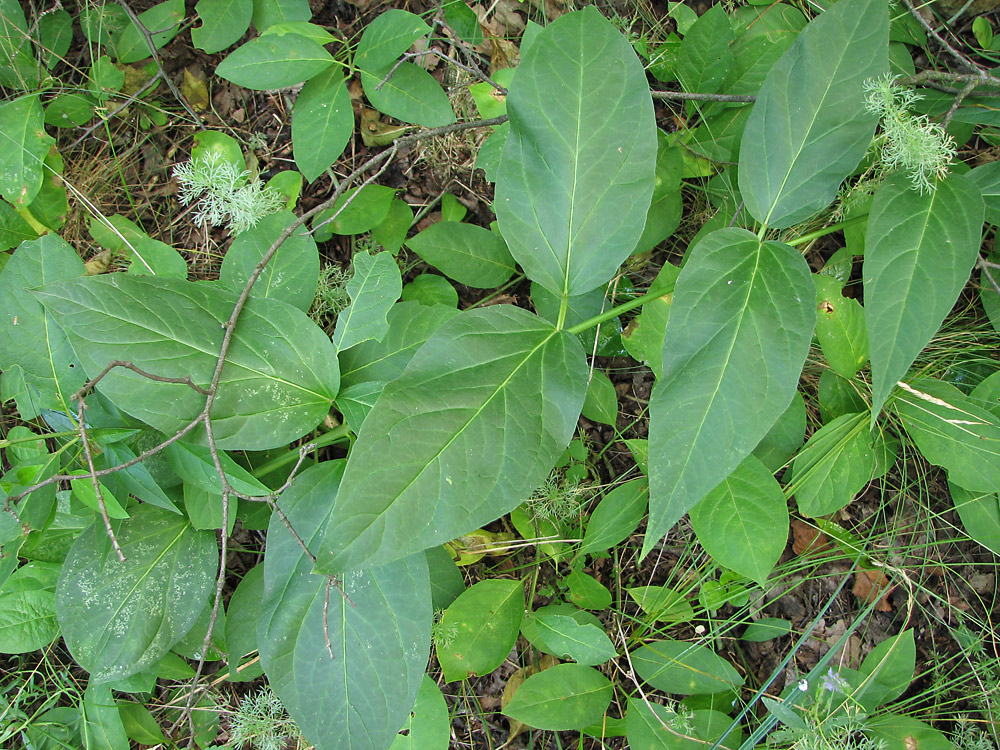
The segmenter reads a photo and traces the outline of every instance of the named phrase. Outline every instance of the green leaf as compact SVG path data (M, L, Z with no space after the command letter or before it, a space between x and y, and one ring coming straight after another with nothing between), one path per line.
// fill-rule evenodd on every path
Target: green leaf
M167 741L164 734L149 710L142 704L123 700L117 704L121 720L127 736L142 745L158 745Z
M788 406L794 395L811 340L815 321L815 293L807 265L799 253L781 242L759 242L755 236L742 229L722 229L711 233L694 246L677 280L663 348L663 373L654 386L650 407L650 517L643 548L645 555L681 517L725 477L757 446Z
M565 602L559 602L541 607L526 616L523 620L521 626L521 635L536 649L541 652L556 655L556 650L544 638L542 633L538 627L539 618L555 615L565 616L572 619L579 625L590 625L603 632L603 626L600 620L593 614Z
M388 213L381 223L372 228L372 237L388 251L395 254L401 249L414 217L413 209L404 201L397 199L393 199Z
M524 589L521 580L487 579L475 584L461 593L443 614L439 628L450 636L446 642L437 644L436 653L446 681L452 682L470 677L487 675L502 664L516 641L524 611Z
M653 191L657 143L652 104L644 71L626 39L593 7L565 15L547 26L524 55L507 97L510 131L497 178L494 207L503 236L526 275L558 296L579 295L606 283L636 246L643 230Z
M955 746L944 734L925 723L913 717L889 713L866 720L864 732L874 742L882 742L885 750L913 750L954 750Z
M211 381L224 332L223 328L236 302L236 295L217 286L174 279L113 274L48 284L34 294L67 331L84 371L93 378L111 361L127 355L136 366L163 377L189 377L203 388ZM285 445L314 427L327 413L340 381L333 347L324 333L302 312L275 299L251 298L242 312L226 362L212 414L217 445L223 449L262 449ZM202 410L205 398L186 385L151 381L119 367L101 381L100 391L123 410L167 434L180 430Z
M258 627L259 653L270 684L308 740L318 747L348 747L358 750L383 750L390 744L415 701L424 672L429 647L431 612L427 567L423 554L346 575L339 583L344 593L329 587L326 578L314 574L313 563L275 513L268 530L264 575L264 594ZM336 500L338 483L342 474L343 462L324 462L301 473L279 502L289 522L309 548L317 551L332 528L330 510Z
M205 492L217 495L222 495L222 488L209 447L200 445L194 445L183 440L178 440L166 447L164 451L171 468L185 483L195 486ZM270 490L224 452L219 452L219 460L230 486L238 492L249 496L260 497L270 494Z
M679 58L676 67L676 74L685 91L700 93L715 93L720 89L733 64L734 56L731 48L734 40L733 30L729 17L722 6L714 5L703 13L687 32L680 47Z
M105 482L119 484L124 492L131 494L143 502L163 508L179 514L180 510L159 486L142 461L138 463L120 470L105 478ZM114 443L105 446L103 455L107 464L107 468L125 463L136 458L136 454L129 448L121 443Z
M43 126L44 114L38 94L18 98L0 105L0 195L17 209L28 206L35 198L42 186L43 174L43 160L56 140L46 133Z
M829 275L814 274L813 279L816 285L818 314L817 318L816 335L827 361L833 370L845 378L851 378L868 360L868 341L863 308L856 299L845 297L842 292L843 284Z
M29 653L48 646L60 632L56 616L55 594L50 590L40 589L12 590L6 590L0 594L0 653L9 654ZM10 588L8 579L6 589Z
M636 698L629 698L626 718L626 732L631 750L697 750L713 744L732 723L731 718L719 711L700 709L680 714L674 709ZM721 744L722 748L738 748L742 740L739 728L729 734Z
M256 565L245 574L233 593L229 603L225 626L225 640L228 652L229 679L234 681L254 679L261 674L262 670L253 666L240 670L242 659L258 649L257 626L260 605L264 595L264 563Z
M421 273L403 287L400 297L401 301L415 301L427 306L442 305L453 308L457 308L458 302L458 294L454 286L442 276L431 273Z
M515 272L515 264L504 240L499 234L475 225L442 221L429 226L418 234L406 240L405 244L425 261L459 283L475 288L490 289L503 285Z
M296 165L307 181L311 182L321 175L339 158L350 139L354 126L354 113L342 71L334 66L310 78L299 93L292 112L292 134L293 152Z
M985 220L994 225L1000 225L1000 162L994 161L980 166L973 169L966 174L966 178L980 188L985 204Z
M66 413L75 413L75 406L69 397L85 383L86 376L79 364L64 332L56 323L52 314L44 309L28 290L44 284L81 277L85 271L84 264L71 247L54 234L48 234L17 248L0 276L0 297L3 301L2 321L5 334L0 337L0 368L6 375L14 365L21 367L25 384L38 390L38 406Z
M198 0L195 9L201 22L200 26L191 30L191 37L194 47L210 54L218 53L238 41L249 28L253 11L253 3L248 0Z
M379 341L385 336L389 328L387 314L401 295L402 286L400 270L393 256L386 251L371 255L365 252L360 252L354 255L352 262L353 274L346 287L352 301L350 305L338 315L334 334L332 338L335 348L340 352L362 342L373 339Z
M445 126L455 122L455 115L449 99L439 83L427 71L412 63L404 62L397 67L393 66L381 71L371 72L361 69L361 79L365 94L374 108L381 112L404 122L417 124L430 128Z
M280 23L307 22L313 16L308 0L253 0L253 11L252 18L254 26L261 34L270 27Z
M948 483L955 508L958 513L965 531L975 541L1000 556L1000 502L996 493L971 492L953 483Z
M216 68L217 75L241 86L255 90L267 90L285 88L309 79L325 71L334 61L329 52L320 44L309 38L293 34L283 35L270 35L254 39L233 51Z
M41 15L38 19L38 45L46 67L52 69L68 52L72 42L73 34L73 17L64 9L60 9Z
M447 705L440 689L431 677L425 674L422 679L415 703L409 717L401 729L406 734L398 734L388 750L448 750L450 739L450 729L451 723Z
M186 280L188 271L186 261L173 247L152 238L137 225L121 215L114 215L110 217L96 216L92 217L89 226L89 233L98 244L114 252L126 254L129 261L128 273L169 276Z
M354 61L356 66L362 70L372 72L384 70L391 66L417 39L430 33L431 29L420 17L410 12L396 9L389 9L381 14L367 26L358 45Z
M637 586L626 589L629 595L648 617L652 622L686 622L692 620L695 614L692 607L683 594L667 586Z
M99 502L90 477L79 476L80 478L71 480L71 484L73 496L85 506L96 512L99 512ZM117 499L103 483L98 482L109 518L116 519L128 518L130 516ZM83 475L83 470L72 472L72 474Z
M315 295L320 264L317 245L305 227L300 227L280 246L250 291L253 296L277 299L307 313ZM253 272L271 246L296 218L288 211L282 211L262 218L256 226L237 235L225 255L220 271L219 283L233 292L241 293Z
M381 341L369 340L339 354L342 371L342 383L347 387L363 382L393 381L400 376L418 349L448 320L458 315L458 310L440 305L430 307L414 302L401 302L393 306L388 313L389 330Z
M103 55L95 60L90 70L89 77L89 91L99 102L104 102L120 90L124 83L124 72L117 67L108 55Z
M711 694L739 688L745 680L728 662L706 646L673 640L662 640L645 645L632 652L631 657L633 666L640 677L652 686L665 692L686 695Z
M486 524L513 509L543 481L570 440L580 412L586 389L586 365L579 341L524 310L510 306L493 306L464 312L440 327L410 362L405 372L389 383L365 421L350 456L334 517L333 532L328 534L318 556L320 570L339 571L390 561L451 539Z
M762 642L774 639L791 633L791 622L787 620L779 618L769 618L765 617L754 622L749 625L742 636L742 640L750 642Z
M729 476L691 509L691 523L699 541L715 562L763 585L786 545L789 523L787 505L782 489L771 473L758 459L750 455Z
M739 158L739 189L753 218L773 228L783 228L798 223L830 204L844 179L855 169L869 147L878 118L864 108L863 81L882 75L887 69L888 15L885 3L880 0L848 0L836 3L807 25L769 72L745 128Z
M613 385L607 375L599 371L593 371L591 375L590 381L582 411L584 417L596 422L614 427L616 424L618 412L618 395Z
M16 247L23 242L36 239L38 235L11 205L4 201L0 201L0 251ZM7 261L0 261L0 272ZM2 256L9 260L10 256L6 254Z
M959 174L938 182L935 192L923 195L911 189L906 176L896 175L884 181L875 194L869 218L863 271L866 321L871 351L872 379L872 423L876 419L889 394L937 330L968 280L979 253L984 210L979 188Z
M648 500L648 482L644 479L635 479L615 487L603 497L588 521L584 537L578 552L591 554L603 552L618 544L635 531L645 514Z
M576 569L572 569L565 578L565 582L568 588L566 595L566 600L582 609L603 610L610 606L612 599L611 593L607 588L593 577Z
M829 514L847 505L870 480L875 467L875 453L872 435L866 412L839 416L813 434L792 464L792 485L799 510L804 516L817 517Z
M483 35L477 14L463 0L449 0L443 4L446 23L458 34L458 36L472 46L476 46L482 43Z
M969 400L953 385L925 378L911 381L893 401L905 430L928 462L946 468L950 481L972 492L1000 492L1000 418L981 408Z
M721 91L730 94L754 95L758 93L770 69L792 44L800 30L806 25L806 19L796 7L784 3L762 9L746 6L736 8L731 17L737 36L732 48L734 62Z
M140 505L133 510L133 516L116 527L116 535L126 559L120 563L102 524L94 522L75 541L67 557L56 589L56 607L63 636L76 661L91 673L91 679L98 682L124 678L156 664L192 627L211 591L218 562L215 535L193 530L185 518L155 507Z
M752 455L756 456L771 472L776 472L784 466L788 460L803 444L806 426L806 409L801 393L796 393L788 407L753 451Z
M515 693L513 698L503 710L503 714L515 720L536 728L558 731L579 729L599 721L610 704L613 694L612 684L604 675L591 667L578 664L558 664L528 677Z
M155 50L162 48L181 31L180 25L185 16L184 0L167 0L137 15L137 19L150 34ZM127 25L112 43L113 52L119 63L128 64L143 60L151 56L152 52L140 28L130 20Z
M906 691L914 677L916 662L916 647L912 628L881 641L865 658L859 670L862 675L874 677L864 694L865 699L872 702L874 707L887 704L897 699Z
M560 614L541 614L535 616L535 626L539 634L559 658L568 658L580 664L591 666L601 664L617 656L617 651L603 629L590 623L582 624L571 616Z
M119 711L110 687L105 684L92 682L87 685L81 707L84 717L82 729L85 750L129 750L130 746Z
M392 206L396 190L386 186L372 184L346 192L333 206L315 217L312 225L315 231L319 225L334 216L338 217L315 232L316 242L328 241L333 234L344 235L359 234L371 230L385 220Z

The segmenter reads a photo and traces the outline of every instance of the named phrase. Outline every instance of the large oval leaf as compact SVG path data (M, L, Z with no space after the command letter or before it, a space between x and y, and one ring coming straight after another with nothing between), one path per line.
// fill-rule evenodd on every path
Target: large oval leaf
M524 55L506 98L511 128L499 170L494 206L500 226L512 254L529 277L559 296L580 295L608 281L636 246L644 226L653 191L657 143L652 103L643 69L626 39L593 7L577 13L566 14L545 28Z
M663 374L653 386L649 440L650 514L643 550L644 555L695 504L728 475L757 446L791 402L809 348L816 318L814 288L806 261L790 247L777 242L761 243L753 234L741 229L720 229L708 235L689 251L689 258L677 281L663 348Z
M189 377L202 388L210 384L227 322L238 295L217 285L160 277L139 277L118 273L49 284L34 294L65 329L88 377L95 377L111 361L125 358L148 372L164 377ZM223 449L263 449L283 446L313 428L327 413L340 381L336 358L330 339L300 311L274 299L251 298L241 315L226 362L212 414L218 446ZM176 432L192 420L204 407L204 397L185 385L152 381L119 367L102 380L98 389L120 408L165 433Z
M297 34L269 35L254 39L238 48L222 61L216 69L216 74L243 87L255 90L267 90L284 88L309 79L325 70L334 63L332 56L323 46L314 40Z
M573 434L586 392L586 363L579 340L524 310L508 306L494 306L463 313L444 324L416 354L403 374L387 386L369 414L352 449L332 523L319 554L319 569L332 572L387 562L449 540L492 521L516 507L544 480Z
M91 673L92 680L100 682L128 677L156 664L193 626L211 592L218 559L214 533L195 531L185 517L147 504L131 508L132 517L118 525L116 535L126 559L120 562L101 523L94 523L81 533L67 555L56 589L56 609L62 634L75 660Z
M30 204L41 190L43 182L43 161L55 140L45 132L43 125L44 114L38 95L29 95L0 104L0 195L18 209Z
M264 596L258 628L258 642L262 662L270 684L302 731L316 747L342 747L354 750L385 750L407 717L416 697L426 665L430 642L431 596L425 555L420 554L382 566L346 575L340 582L344 594L332 587L327 604L327 579L313 574L312 562L275 513L269 526L264 571ZM280 499L280 506L307 546L316 551L330 530L330 509L336 500L343 462L325 462L302 473Z
M841 0L808 24L769 72L745 127L739 158L739 187L748 211L759 221L772 227L788 227L811 216L832 202L842 181L856 168L871 141L878 118L864 108L863 82L887 71L888 25L887 5L881 0Z
M968 280L978 255L984 218L984 205L980 189L964 176L953 175L938 183L936 191L923 195L913 190L905 176L897 175L885 181L876 192L869 215L864 265L865 317L868 331L873 385L872 421L876 419L889 394L937 330Z

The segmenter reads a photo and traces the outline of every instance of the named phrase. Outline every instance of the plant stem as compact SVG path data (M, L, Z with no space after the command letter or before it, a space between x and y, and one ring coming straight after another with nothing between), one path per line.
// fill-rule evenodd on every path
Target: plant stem
M251 472L255 477L260 478L281 467L294 461L298 460L298 453L294 451L289 451L258 467ZM334 444L348 438L350 431L349 425L344 424L310 441L315 449Z
M795 239L786 241L785 244L795 246L807 243L820 237L828 235L859 222L868 218L868 212L839 222L834 223L828 226L813 232L807 233Z
M642 295L620 305L618 305L565 330L572 334L578 334L612 319L623 313L631 310L644 304L649 301L665 296L670 292L658 291Z

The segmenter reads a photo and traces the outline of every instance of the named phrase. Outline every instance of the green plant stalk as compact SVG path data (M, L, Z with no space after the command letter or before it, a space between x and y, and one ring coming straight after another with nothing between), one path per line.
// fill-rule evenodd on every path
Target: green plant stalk
M344 440L350 440L351 430L348 425L343 424L320 436L311 442L315 449L335 444ZM266 475L275 470L298 460L298 451L290 451L269 461L253 470L252 475L258 478Z
M818 230L804 234L792 240L785 241L785 245L796 246L807 243L824 236L834 233L868 218L868 212L837 222Z
M613 319L619 315L641 306L648 302L668 295L661 292L655 292L642 295L620 305L614 307L567 329L567 332L575 335L582 333L603 323Z

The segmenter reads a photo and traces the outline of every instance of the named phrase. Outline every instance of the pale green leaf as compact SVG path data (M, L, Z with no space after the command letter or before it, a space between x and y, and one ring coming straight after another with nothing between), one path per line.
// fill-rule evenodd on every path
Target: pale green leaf
M618 410L618 395L613 384L607 375L602 372L595 370L591 375L590 381L582 411L584 417L592 421L612 426L616 425Z
M56 590L56 605L63 636L76 661L98 682L127 677L152 666L192 628L212 588L218 560L214 533L194 531L185 518L159 508L143 505L134 508L132 518L117 524L116 535L126 559L120 562L101 523L93 523L76 539L66 559Z
M508 281L515 271L514 261L502 237L486 228L464 223L443 221L431 225L413 237L406 240L405 244L425 261L459 283L475 288L486 289L496 288Z
M813 434L792 464L792 485L798 507L803 516L814 517L826 515L846 506L871 479L875 466L875 450L867 413L853 413L838 417Z
M291 34L283 36L273 35L253 39L230 53L216 68L217 75L241 86L255 90L267 90L285 88L312 78L333 65L333 58L325 48L314 40L298 35Z
M200 26L191 29L191 38L194 47L210 54L215 54L237 42L249 28L253 11L253 0L198 0L195 9L201 22Z
M162 377L189 377L203 388L210 384L227 322L238 296L218 286L175 279L112 274L49 284L34 294L68 333L84 371L93 378L111 361L126 357L135 365ZM212 414L217 445L224 449L262 449L284 445L316 426L327 413L339 383L337 361L330 340L304 313L288 305L268 298L251 298L242 312L226 362ZM205 397L184 384L155 382L119 367L101 381L100 391L121 409L167 434L180 430L202 410Z
M251 291L252 295L280 300L307 313L315 296L320 263L317 245L305 227L299 227L282 243L257 280ZM225 255L220 271L219 282L232 292L240 293L265 254L296 218L288 210L263 217L256 226L237 235Z
M441 305L457 309L458 303L458 293L454 286L442 276L432 273L422 273L415 277L403 287L400 297L401 301L414 301L427 306Z
M876 419L891 391L905 375L916 357L936 332L968 280L979 253L984 212L984 204L978 187L959 174L938 182L935 191L924 195L912 190L906 177L897 175L887 179L876 191L869 216L863 272L866 321L871 353L872 381L872 422Z
M790 227L831 204L843 180L855 169L869 147L878 118L864 108L863 82L887 71L888 13L883 0L841 0L809 23L768 73L744 131L739 158L739 187L748 211L756 220L775 228Z
M55 594L51 591L42 589L27 589L29 590L6 591L0 595L0 654L15 654L28 653L48 646L60 632L56 616Z
M789 522L787 506L783 491L771 473L758 459L751 455L746 458L729 476L691 509L691 523L699 541L715 562L763 585L786 545Z
M438 329L414 357L403 374L388 384L366 419L350 455L331 532L325 539L317 562L321 570L339 571L389 561L449 540L492 521L517 506L546 478L573 434L585 394L587 373L582 348L576 339L522 309L504 305L471 310L457 316Z
M985 205L985 220L994 225L1000 225L1000 162L993 161L975 168L968 172L966 178L979 187L982 193Z
M393 256L386 251L372 255L359 251L352 260L353 274L346 288L352 300L350 305L338 315L334 334L332 338L336 350L343 351L362 342L373 339L379 341L384 338L389 328L387 314L399 298L402 288L401 273Z
M462 592L442 615L440 629L449 636L447 640L436 644L437 657L446 681L450 682L488 674L501 665L507 657L517 638L524 612L524 587L520 580L488 579L479 582Z
M117 214L110 217L94 216L90 219L89 232L91 236L100 246L117 253L124 253L129 260L128 272L146 275L160 275L186 279L188 269L184 258L172 247L151 237L137 225L123 216Z
M432 678L425 674L422 679L415 703L409 717L400 730L406 734L398 734L388 750L449 750L451 723L448 708L440 689Z
M865 733L872 742L880 742L886 750L910 750L914 748L921 750L953 750L956 746L941 732L921 720L905 715L888 713L869 719L865 725Z
M137 19L150 34L155 50L162 48L180 32L185 13L184 0L166 0L137 15ZM129 20L128 24L113 41L111 46L116 59L123 64L138 62L152 56L152 51L141 30L133 21Z
M599 721L610 704L614 692L610 680L594 668L578 664L559 664L529 676L516 691L513 698L503 710L503 714L515 720L536 728L560 731L579 729Z
M591 666L601 664L617 656L616 649L603 629L590 623L582 624L576 621L572 616L560 614L542 614L535 617L535 625L540 635L558 657L571 659L577 663Z
M1000 502L996 493L971 492L953 483L949 483L952 499L966 533L975 541L1000 556Z
M744 679L731 664L706 646L674 640L662 640L645 645L632 652L631 661L637 673L643 680L659 690L682 695L711 694L737 688L743 684Z
M791 402L766 435L754 449L752 455L756 456L770 471L777 472L802 445L805 437L806 421L806 409L801 393L796 393Z
M330 208L315 217L312 224L317 242L327 241L334 234L344 235L359 234L371 230L386 219L394 203L395 189L381 185L371 184L347 192Z
M172 470L187 484L197 487L205 492L218 495L222 494L221 483L209 447L200 445L194 445L183 440L178 440L166 447L164 451ZM229 485L236 491L249 496L260 497L270 493L269 489L224 452L219 451L219 460Z
M455 122L455 115L449 99L439 83L427 71L412 63L404 62L397 67L393 66L383 71L370 72L361 69L361 79L365 94L373 107L381 112L404 122L417 124L430 128L445 126Z
M258 627L258 646L269 683L306 737L317 747L347 747L356 750L383 750L388 747L414 704L425 668L429 649L431 612L428 573L423 553L385 565L347 574L333 588L323 576L315 575L312 562L275 513L268 531L264 575L264 594ZM341 462L324 462L301 473L278 503L309 549L318 550L331 528L330 517L343 467Z
M152 504L179 514L181 512L174 503L164 492L153 477L144 462L139 462L103 479L110 484L117 484L126 492L133 495L143 502ZM104 446L103 456L107 464L106 468L120 465L136 458L136 454L123 443L114 443Z
M510 129L497 180L494 208L511 253L529 277L558 296L580 295L607 282L636 245L643 230L653 191L657 143L652 104L643 68L626 39L593 7L564 15L546 27L523 56L507 98Z
M663 348L663 374L654 387L650 407L650 517L643 548L644 555L698 501L729 474L758 445L791 402L810 346L815 320L815 292L807 264L798 252L780 242L762 242L744 229L724 229L713 232L689 250L687 262L677 280Z
M309 183L318 177L339 158L350 139L354 126L354 113L342 71L334 65L327 70L310 78L299 93L292 112L292 139L295 164Z
M16 247L23 242L35 239L38 235L10 204L5 201L0 201L0 252ZM2 270L6 261L0 261L0 272ZM3 256L9 259L9 255Z
M256 678L263 671L256 664L241 670L243 658L258 649L257 622L264 591L264 563L256 565L245 574L233 593L229 602L225 626L225 641L228 651L229 680L242 681Z
M0 195L17 208L28 206L35 198L42 186L43 174L43 160L56 140L45 132L43 124L44 114L38 95L34 94L14 99L0 105Z
M813 278L817 292L817 318L816 335L826 359L831 368L845 378L851 378L868 360L868 340L863 309L858 301L843 295L841 282L829 275L815 274Z

